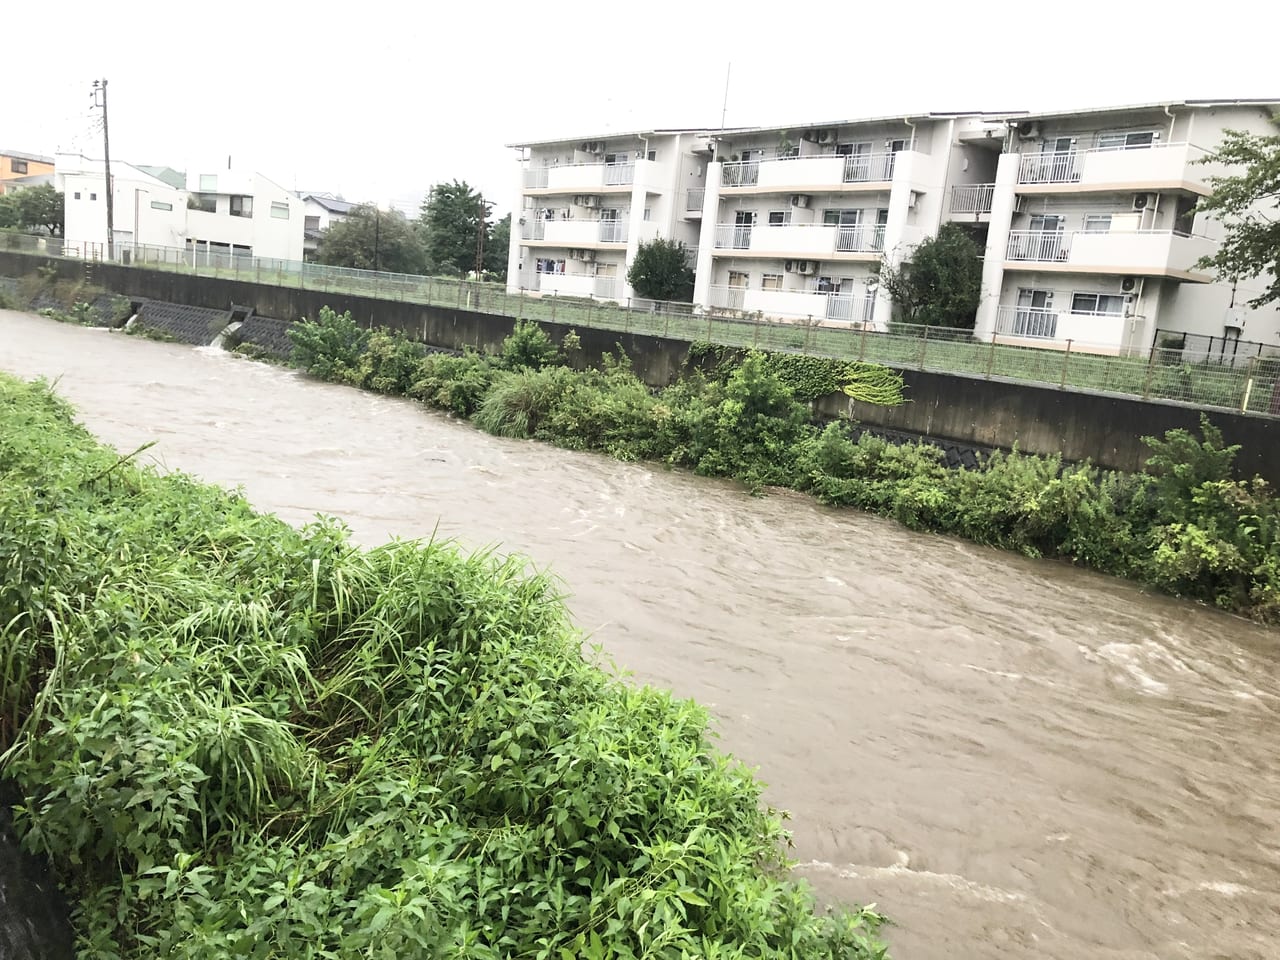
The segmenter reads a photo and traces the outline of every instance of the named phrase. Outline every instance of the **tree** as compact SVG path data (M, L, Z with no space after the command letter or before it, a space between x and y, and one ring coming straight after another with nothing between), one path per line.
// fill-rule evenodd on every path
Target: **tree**
M486 241L484 264L486 276L500 282L506 282L510 244L511 215L508 214L490 227Z
M974 328L981 285L982 264L980 248L965 229L954 223L943 224L936 236L925 240L917 246L910 260L895 268L885 261L879 266L879 282L898 309L902 320L908 323L945 327Z
M17 190L0 198L0 228L45 229L51 236L61 236L64 230L65 212L64 195L53 187L47 184Z
M427 273L427 265L417 232L405 216L397 211L382 211L371 205L361 205L352 209L346 220L334 223L322 234L317 253L318 262L331 265L412 274Z
M16 229L22 226L22 220L16 193L0 194L0 229Z
M688 261L688 249L683 242L656 237L653 241L640 243L633 263L627 274L627 281L640 297L657 300L688 302L692 300L694 288L694 271Z
M423 203L420 222L424 246L429 259L438 270L454 275L465 276L475 270L478 235L483 229L487 246L491 205L466 183L455 180L451 183L434 185Z
M1256 308L1280 299L1280 141L1280 134L1261 135L1238 131L1226 131L1222 145L1199 162L1244 166L1243 172L1227 176L1209 176L1207 180L1215 192L1198 203L1197 210L1209 214L1224 224L1225 236L1216 253L1201 259L1198 266L1214 269L1222 278L1233 281L1270 276L1264 291L1248 303Z

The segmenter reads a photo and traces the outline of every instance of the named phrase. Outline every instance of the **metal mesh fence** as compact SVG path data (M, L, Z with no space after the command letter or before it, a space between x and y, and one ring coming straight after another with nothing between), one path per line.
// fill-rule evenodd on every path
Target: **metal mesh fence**
M736 347L799 352L839 359L873 361L896 367L1021 381L1280 416L1280 358L1274 351L1237 347L1229 352L1219 339L1160 331L1152 351L1142 356L1117 356L1090 352L1087 345L1061 350L973 338L972 331L898 325L884 333L857 324L799 320L791 322L722 311L700 312L691 304L644 300L621 303L591 298L510 293L500 284L352 269L311 263L150 246L127 246L117 250L118 263L140 268L166 270L344 294L354 294L618 332L706 341ZM0 249L57 257L101 261L106 255L100 244L71 245L56 238L0 233Z

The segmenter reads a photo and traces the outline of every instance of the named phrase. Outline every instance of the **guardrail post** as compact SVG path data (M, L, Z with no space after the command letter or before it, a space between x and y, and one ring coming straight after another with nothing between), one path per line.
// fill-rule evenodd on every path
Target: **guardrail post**
M1064 356L1063 364L1060 382L1060 389L1064 389L1067 381L1069 360L1070 360L1073 339L1068 337L1066 341L1067 347Z
M1150 354L1143 386L1142 396L1145 400L1150 398L1150 391L1156 359L1156 350L1154 347Z
M712 334L712 317L710 312L707 317L707 331L706 338L707 342L711 342Z
M861 323L861 330L858 359L861 363L865 357L865 351L867 332L867 324L865 320Z
M804 344L806 352L811 349L811 339L813 327L813 319L812 315L807 315Z
M456 309L461 309L462 303L462 285L459 280L456 284L456 301L455 305Z
M918 369L924 370L926 356L927 352L929 329L928 325L924 325L924 334L921 340L921 348L918 363Z
M754 318L753 333L753 348L758 348L759 344L760 328L762 320L761 315L757 313Z
M553 294L551 298L551 322L555 323L556 317L556 307L558 299L557 295Z
M986 373L986 379L990 380L992 375L998 334L993 332L988 358Z
M588 310L588 314L586 324L587 327L592 327L592 323L594 308L594 295L589 299Z

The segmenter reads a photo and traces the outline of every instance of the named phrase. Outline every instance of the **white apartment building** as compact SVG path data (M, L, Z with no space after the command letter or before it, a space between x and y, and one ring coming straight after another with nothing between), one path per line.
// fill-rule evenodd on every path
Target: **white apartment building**
M694 248L698 242L702 196L712 144L707 135L683 129L608 135L592 140L564 140L525 145L514 217L508 269L509 289L626 301L633 293L624 277L641 244L659 236L680 240Z
M134 257L141 246L175 248L209 259L220 256L254 256L287 260L303 259L304 201L260 174L224 170L175 176L168 168L143 167L117 161L112 163L114 240L118 258ZM101 161L66 154L57 156L55 184L65 195L65 239L70 245L106 244L105 172Z
M1243 305L1252 295L1193 268L1197 258L1214 250L1222 226L1193 210L1214 170L1194 162L1218 144L1227 128L1269 133L1280 101L1195 101L1035 115L1021 112L936 114L767 128L668 131L522 144L518 213L508 276L510 290L624 299L633 295L623 279L641 239L660 234L686 241L696 252L696 309L886 329L894 309L875 281L876 264L899 265L946 221L964 225L985 252L976 334L984 338L1111 353L1147 350L1158 329L1268 340L1280 334L1280 316L1273 307L1253 312Z

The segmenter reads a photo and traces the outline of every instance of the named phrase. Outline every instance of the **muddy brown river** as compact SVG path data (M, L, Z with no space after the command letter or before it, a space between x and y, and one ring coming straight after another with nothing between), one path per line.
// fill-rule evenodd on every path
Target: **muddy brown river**
M563 577L576 620L626 671L710 706L725 747L758 768L772 802L793 812L794 856L824 898L876 903L897 922L887 933L896 960L975 958L1144 960L1280 958L1280 633L1058 563L1024 559L781 493L755 499L735 485L533 443L496 439L411 403L324 384L213 350L157 343L0 311L0 369L54 379L96 435L124 451L157 439L150 453L163 466L242 488L256 505L298 523L319 512L342 516L362 543L442 532L467 544L526 554Z

